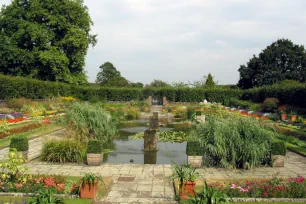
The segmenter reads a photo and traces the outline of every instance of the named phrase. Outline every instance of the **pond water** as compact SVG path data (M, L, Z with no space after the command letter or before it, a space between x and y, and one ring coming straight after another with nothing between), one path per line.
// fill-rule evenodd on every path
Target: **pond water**
M173 162L177 164L186 164L187 162L186 148L187 142L178 143L164 142L158 142L158 146L159 150L156 152L146 152L142 151L143 146L145 141L139 140L130 139L129 136L133 135L140 132L144 132L148 128L149 120L144 119L140 120L136 120L121 124L120 127L119 137L114 140L114 151L104 155L104 162L114 164L125 164L129 163L140 164L172 164ZM186 123L178 122L172 122L170 123L161 121L160 131L188 131L189 127Z

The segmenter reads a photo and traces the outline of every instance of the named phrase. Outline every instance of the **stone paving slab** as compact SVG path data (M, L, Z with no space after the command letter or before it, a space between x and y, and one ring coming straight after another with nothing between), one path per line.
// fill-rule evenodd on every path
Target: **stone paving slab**
M139 164L104 164L97 167L88 166L84 164L52 164L44 162L33 162L35 161L26 164L29 168L28 173L37 174L51 174L77 176L81 176L87 172L93 172L102 176L108 177L112 177L113 181L110 191L106 197L95 202L97 203L176 203L174 200L174 192L173 183L168 181L169 176L172 172L171 165L151 165L147 164L143 165ZM247 179L252 178L257 179L272 178L276 176L286 178L291 177L295 177L299 175L306 177L306 158L291 152L288 152L286 156L286 162L285 167L281 168L263 167L257 168L250 170L237 169L233 170L229 170L221 168L203 168L197 169L202 179L205 179L209 181L217 181L239 179ZM121 180L126 177L134 177L128 181L123 181Z

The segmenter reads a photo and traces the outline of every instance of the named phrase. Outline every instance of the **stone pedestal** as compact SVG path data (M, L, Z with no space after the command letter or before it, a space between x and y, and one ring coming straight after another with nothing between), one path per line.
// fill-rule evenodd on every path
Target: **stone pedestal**
M154 130L155 130L159 129L159 125L158 112L153 112L153 116L150 117L150 125L149 129Z
M144 164L156 164L157 162L157 151L153 151L149 152L148 151L146 152L145 150L144 155Z
M202 167L203 159L203 157L201 156L188 156L188 164L190 165L194 168L198 168Z
M169 104L167 99L164 95L163 100L163 104L161 105L168 105Z
M155 130L149 129L144 132L144 147L143 151L158 151L158 138L157 131Z
M149 96L146 101L147 101L147 102L151 107L152 103L152 96Z

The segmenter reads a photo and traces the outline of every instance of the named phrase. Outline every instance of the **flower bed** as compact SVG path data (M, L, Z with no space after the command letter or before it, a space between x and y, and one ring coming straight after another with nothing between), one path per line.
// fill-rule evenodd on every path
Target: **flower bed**
M25 132L36 129L41 127L42 125L38 123L31 123L29 124L25 124L24 126L13 128L9 130L5 133L0 133L0 139L2 139L9 136L13 134L17 134Z
M306 182L304 177L300 176L294 178L284 179L274 178L271 180L260 180L240 181L234 182L230 184L224 184L216 183L210 184L210 186L224 191L228 196L238 198L306 198Z
M60 176L53 176L47 175L37 176L27 175L23 181L8 182L0 181L0 192L4 192L25 193L33 193L37 192L42 189L47 189L45 188L52 190L54 193L59 194L77 194L78 192L79 185L77 183L67 180L66 179Z

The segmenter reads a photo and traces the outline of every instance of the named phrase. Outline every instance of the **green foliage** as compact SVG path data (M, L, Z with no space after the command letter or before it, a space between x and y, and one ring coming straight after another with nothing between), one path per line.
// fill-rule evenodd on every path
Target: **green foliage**
M101 176L98 176L93 173L86 173L82 178L80 182L81 182L81 185L83 189L87 183L89 186L89 188L91 188L96 185L98 181L102 182L103 184L104 182Z
M64 204L63 198L58 198L53 196L53 193L51 189L42 189L44 190L40 190L38 194L35 196L33 196L32 201L31 199L30 204Z
M186 150L186 154L189 156L203 156L204 154L203 148L201 146L199 142L191 141L193 142L187 142Z
M104 64L99 67L101 69L97 75L96 83L98 83L102 85L106 85L108 83L115 77L120 77L121 75L120 73L113 64L109 62L105 62Z
M234 107L239 107L245 109L251 110L255 110L258 111L260 109L261 105L262 104L257 104L250 102L252 101L240 100L236 98L231 98L228 105Z
M103 150L103 145L101 141L95 139L91 139L88 141L87 148L87 153L96 154L101 154Z
M31 100L30 102L30 99L22 98L15 98L13 99L12 99L7 102L7 106L12 109L17 110L18 110L18 111L22 109L23 106L30 104Z
M277 141L279 142L273 142L271 146L271 151L272 155L286 155L286 146L285 142L281 141Z
M0 120L0 135L4 135L8 134L10 129L9 126L8 122L5 120Z
M128 120L139 119L140 117L140 111L137 109L139 108L131 107L129 108L125 111L125 118Z
M114 137L117 132L117 128L115 122L111 117L101 106L97 105L84 104L78 103L74 103L67 109L65 117L61 118L61 123L65 125L74 135L76 139L82 142L87 142L89 137L95 137L101 141L106 142L110 141Z
M161 131L159 135L159 141L164 142L181 142L188 141L189 139L189 135L186 133L182 131Z
M12 181L18 181L25 182L26 180L25 173L27 170L26 166L25 168L24 165L24 160L22 154L19 154L16 149L12 149L8 154L8 159L4 160L0 163L0 177L1 181L7 182Z
M43 145L43 147L41 157L42 161L53 162L65 163L70 162L78 162L76 163L82 162L85 155L85 149L80 142L73 140L51 140L47 142Z
M170 86L167 82L160 80L158 80L154 79L148 86L148 87L155 88L159 88L170 87Z
M239 86L244 89L262 86L265 85L271 85L284 80L293 80L301 82L306 82L306 78L304 73L306 72L306 63L305 65L306 54L304 46L294 45L290 40L284 39L280 39L273 43L261 52L258 57L254 55L249 61L246 66L242 64L239 69L240 75L240 79L238 83Z
M14 149L13 148L17 150L18 151L28 151L29 147L28 138L25 136L13 136L11 139L10 145L10 149Z
M255 119L230 116L226 119L219 119L213 116L208 118L208 122L199 124L192 134L198 139L207 157L210 157L214 161L214 165L226 168L243 168L247 169L255 167L259 165L261 161L269 151L270 147L270 144L275 133L262 127Z
M216 85L211 74L209 73L206 80L205 85L205 86L210 87L212 87Z
M262 104L264 110L268 112L276 112L278 108L279 100L276 98L268 98L263 102L263 106Z
M74 84L84 84L88 82L84 71L86 53L90 45L95 45L97 36L90 34L93 23L88 13L88 9L83 3L83 1L59 0L47 1L37 0L25 1L13 0L11 4L3 7L1 10L0 27L1 27L0 34L1 48L0 55L1 59L0 66L1 73L8 75L19 76L24 76L41 80L58 81Z
M203 191L199 193L195 193L195 195L194 197L190 197L188 201L186 202L189 204L215 204L230 203L231 201L230 197L224 192L218 189L212 188L214 187L209 187L205 180Z
M129 81L123 77L121 76L116 76L112 78L107 82L106 86L113 87L129 87L130 85Z
M170 180L179 180L180 183L183 183L189 181L189 182L193 182L199 177L199 173L195 171L195 167L194 169L191 165L179 165L175 164L172 166L172 170L173 172L171 176L170 175Z

